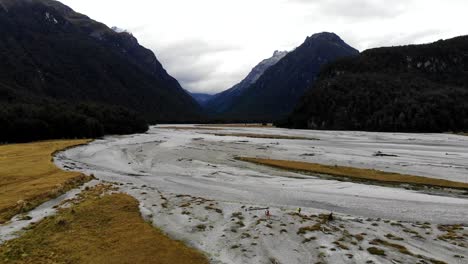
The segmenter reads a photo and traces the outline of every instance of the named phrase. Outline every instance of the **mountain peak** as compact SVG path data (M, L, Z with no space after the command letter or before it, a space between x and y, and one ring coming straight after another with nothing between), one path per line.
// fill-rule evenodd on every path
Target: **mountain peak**
M224 112L231 108L235 99L243 93L263 75L268 69L276 64L282 59L290 52L286 51L283 51L275 50L272 57L263 60L252 69L251 71L242 81L231 88L212 97L210 99L205 105L209 110L213 112L220 113Z
M307 48L316 47L322 45L328 45L330 44L348 49L353 50L353 53L357 54L360 52L349 45L342 39L337 34L330 32L320 32L322 33L317 33L312 35L312 36L306 38L305 42L302 45L302 47L309 47Z
M201 110L199 105L185 92L177 81L167 73L152 51L140 45L135 37L117 28L112 29L103 24L73 10L57 1L51 0L0 0L0 22L1 28L0 43L8 43L12 46L0 45L0 52L7 63L0 63L1 85L21 88L25 94L34 91L42 98L62 100L73 100L122 106L136 111L152 122L169 121L176 120L179 116L186 120L192 118L197 119ZM93 56L83 56L83 52L92 50ZM24 73L21 78L15 78L18 72Z
M342 42L343 40L336 34L332 32L322 32L320 33L316 33L309 37L307 37L306 42L308 41L317 40L323 40L337 42Z
M130 33L128 30L120 28L116 26L111 27L112 30L117 33L127 33L131 34Z
M223 116L232 119L262 121L271 121L280 119L292 111L297 102L307 89L311 87L315 81L322 66L339 58L351 56L358 54L358 51L351 47L342 40L336 34L324 32L323 33L315 34L307 38L305 42L279 60L274 56L281 53L276 51L273 58L265 60L252 70L248 77L243 82L249 85L243 87L232 101L228 109L224 108L219 111ZM274 60L272 64L267 68L263 67L270 62Z
M273 54L273 57L283 57L289 52L287 51L283 51L275 50Z

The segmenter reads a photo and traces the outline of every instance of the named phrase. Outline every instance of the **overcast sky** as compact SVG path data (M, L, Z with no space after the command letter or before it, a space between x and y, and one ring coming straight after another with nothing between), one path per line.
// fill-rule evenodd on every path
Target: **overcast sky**
M95 0L60 0L75 10L110 26L117 26L128 30L136 36L141 44L153 51L169 73L180 81L182 86L192 92L215 93L229 88L243 79L254 66L263 59L270 57L275 50L291 50L300 45L306 37L318 32L328 31L337 33L344 41L361 51L368 48L394 45L424 43L468 34L466 27L468 23L468 0L265 0L115 0L111 1Z

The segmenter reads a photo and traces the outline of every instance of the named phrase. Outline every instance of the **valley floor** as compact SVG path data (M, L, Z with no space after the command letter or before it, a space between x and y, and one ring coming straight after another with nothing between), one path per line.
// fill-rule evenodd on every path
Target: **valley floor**
M21 144L0 145L0 263L158 263L163 264L188 263L197 264L208 263L204 254L170 238L159 230L153 227L141 217L138 200L128 195L118 192L115 186L103 184L89 176L79 172L68 172L56 167L52 157L54 153L70 147L86 144L91 140L55 140Z
M74 215L79 208L108 206L120 208L118 203L133 203L131 197L111 195L99 204L88 202L68 208L64 202L100 183L112 184L112 190L126 193L136 198L143 216L170 236L205 252L212 263L466 263L468 256L468 196L466 188L457 190L434 187L355 181L351 178L335 177L313 173L298 173L242 161L238 157L247 157L267 160L298 161L307 164L323 164L338 172L344 167L361 168L353 172L364 172L368 169L427 177L422 179L439 179L468 184L468 137L447 134L409 134L288 130L269 127L229 127L185 126L156 126L145 134L108 137L55 155L55 163L65 170L94 174L97 179L54 200L48 202L0 227L0 242L7 240L8 251L0 252L5 256L28 260L24 252L42 252L35 240L48 238L39 232L52 233L65 242L68 228L76 227L73 232L84 232L93 221L85 223L78 219L90 213ZM56 213L58 206L58 215L47 218L31 231L14 240L28 225ZM64 216L66 223L78 223L63 228L57 225ZM127 213L118 210L98 215L98 219L107 219L105 214ZM146 245L157 242L160 238L141 240ZM92 240L100 245L115 240L100 240ZM129 245L115 245L115 250L124 249ZM64 252L59 245L56 258ZM117 233L109 229L109 234ZM85 257L77 254L77 259Z
M55 162L64 169L92 173L100 180L112 183L139 200L141 211L145 217L170 235L206 252L213 263L462 263L468 259L468 202L466 190L452 190L425 187L419 188L403 185L390 186L355 182L318 175L290 172L236 160L238 156L297 161L372 169L468 183L468 138L455 135L309 131L246 127L220 127L212 128L186 126L153 127L148 133L128 136L108 137L88 145L63 152L56 156ZM265 216L265 208L269 208L271 216ZM332 211L333 221L326 220ZM301 214L297 214L297 208L302 208Z

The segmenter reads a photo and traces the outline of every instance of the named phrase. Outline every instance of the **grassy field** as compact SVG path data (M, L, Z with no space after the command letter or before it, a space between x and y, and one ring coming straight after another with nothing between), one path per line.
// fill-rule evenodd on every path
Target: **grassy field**
M293 161L281 160L266 159L243 157L237 157L238 160L269 166L277 168L302 172L324 174L334 176L347 178L364 181L371 181L396 184L406 184L427 186L452 188L468 190L468 183L457 182L446 180L430 178L426 177L393 173L376 170L339 166L332 166L313 163Z
M82 193L72 207L60 209L58 214L47 218L33 226L19 238L8 242L0 247L0 263L91 263L95 264L106 263L146 263L169 264L191 264L208 263L206 257L201 253L186 246L181 242L172 240L141 218L137 200L125 194L116 193L112 194L107 193L113 188L107 185L100 185Z
M42 203L50 199L57 197L69 190L78 186L92 178L77 172L66 172L61 170L54 165L52 161L52 155L56 152L70 147L88 143L90 140L60 140L23 144L0 145L0 223L4 223L10 219L15 215L32 209Z
M292 136L277 135L271 134L263 134L243 133L216 133L213 135L218 136L226 136L241 137L256 138L275 139L297 140L318 140L320 139L306 137Z

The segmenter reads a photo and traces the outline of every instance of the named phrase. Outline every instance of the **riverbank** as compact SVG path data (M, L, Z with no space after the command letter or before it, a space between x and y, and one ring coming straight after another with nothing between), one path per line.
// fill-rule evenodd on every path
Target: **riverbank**
M4 223L11 219L14 215L27 212L46 201L55 198L64 193L79 186L93 178L79 172L67 172L60 169L55 166L52 161L54 153L68 148L86 144L91 140L57 140L55 141L47 141L23 144L9 144L0 146L0 224Z
M203 254L186 246L181 242L173 240L147 222L143 220L140 214L138 201L130 196L120 193L115 193L116 189L112 185L100 184L95 187L85 190L76 198L67 202L68 206L61 208L56 215L51 216L29 227L21 237L7 242L0 247L0 263L140 263L179 264L208 264L207 259Z

